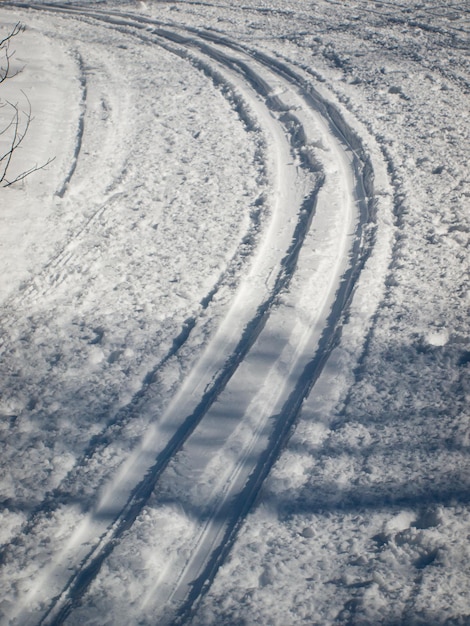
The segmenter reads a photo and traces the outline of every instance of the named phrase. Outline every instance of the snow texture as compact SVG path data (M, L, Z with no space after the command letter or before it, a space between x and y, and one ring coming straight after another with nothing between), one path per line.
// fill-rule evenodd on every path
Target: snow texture
M1 396L0 623L11 625L55 624L330 625L465 625L470 623L469 302L469 3L352 0L208 2L107 2L7 4L0 6L0 40L20 21L27 29L11 41L13 77L0 84L0 102L32 107L33 121L11 164L11 176L55 158L47 167L0 191ZM10 106L0 106L0 130L9 126ZM0 155L8 145L8 131L0 135Z

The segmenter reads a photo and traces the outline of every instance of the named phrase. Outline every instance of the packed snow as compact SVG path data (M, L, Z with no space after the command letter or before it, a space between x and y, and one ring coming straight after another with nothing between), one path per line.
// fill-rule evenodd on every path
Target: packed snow
M9 149L13 103L23 124L31 105L32 121L8 168L9 180L36 166L40 168L18 183L0 188L1 396L0 622L11 625L56 624L331 625L470 624L469 297L469 13L469 3L351 0L211 2L108 2L1 4L0 41L20 22L26 28L10 41L11 77L0 83L0 155Z

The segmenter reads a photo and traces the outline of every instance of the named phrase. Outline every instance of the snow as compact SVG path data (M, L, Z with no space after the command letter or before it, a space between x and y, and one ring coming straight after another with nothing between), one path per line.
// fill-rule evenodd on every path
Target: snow
M53 157L51 164L12 187L1 188L0 237L2 330L1 347L1 622L7 624L164 624L179 619L191 624L466 624L469 619L469 488L468 197L468 10L462 5L319 0L314 3L245 1L242 6L194 2L1 5L2 34L20 20L27 30L14 39L14 64L23 71L0 85L1 100L31 102L34 121L12 164L13 175ZM369 162L373 169L373 199L359 177ZM301 395L299 382L313 362L312 386ZM295 420L288 439L279 425L291 409ZM303 240L299 230L314 205L313 218ZM8 124L8 110L0 108L0 127Z

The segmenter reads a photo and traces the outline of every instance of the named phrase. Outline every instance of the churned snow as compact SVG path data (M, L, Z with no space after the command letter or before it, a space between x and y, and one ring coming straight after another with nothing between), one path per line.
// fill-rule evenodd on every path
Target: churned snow
M276 1L124 3L109 3L2 5L0 40L19 21L27 27L11 43L18 75L0 84L0 99L25 109L30 101L34 118L23 145L13 156L11 174L55 160L17 185L0 188L1 425L1 622L7 624L166 624L178 617L191 624L429 625L470 623L469 400L469 73L468 60L469 7L465 3ZM277 437L281 449L261 467L264 452L274 445L278 422L328 331L335 338L287 437ZM351 268L356 282L334 325L329 312ZM365 197L358 177L365 163L372 163L374 198ZM297 233L314 201L315 213L303 239ZM361 231L357 225L368 201L375 211ZM0 129L8 125L12 113L0 107ZM9 139L0 134L0 154Z

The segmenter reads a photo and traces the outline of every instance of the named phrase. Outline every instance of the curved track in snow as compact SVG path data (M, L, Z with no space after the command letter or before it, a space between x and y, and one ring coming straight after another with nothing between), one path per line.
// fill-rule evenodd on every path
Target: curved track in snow
M136 615L151 615L155 624L183 623L188 619L224 561L240 527L257 496L327 358L337 342L355 283L373 243L374 200L372 168L359 140L334 107L322 98L303 74L288 63L242 47L215 34L165 25L136 15L88 9L41 5L35 8L102 23L103 28L118 29L146 45L157 45L186 59L220 86L247 126L260 127L268 140L270 167L276 184L271 199L272 219L236 291L231 307L201 356L157 424L152 427L115 476L98 495L95 508L86 515L61 549L51 552L48 566L39 574L27 597L19 598L16 617L19 623L61 624L88 605L93 613L93 582L104 576L100 567L114 553L125 547L134 525L152 496L154 506L164 507L168 501L177 502L182 511L182 524L186 530L183 547L171 537L161 537L167 557L159 566L160 575L144 583ZM44 607L40 619L28 612L32 603Z

